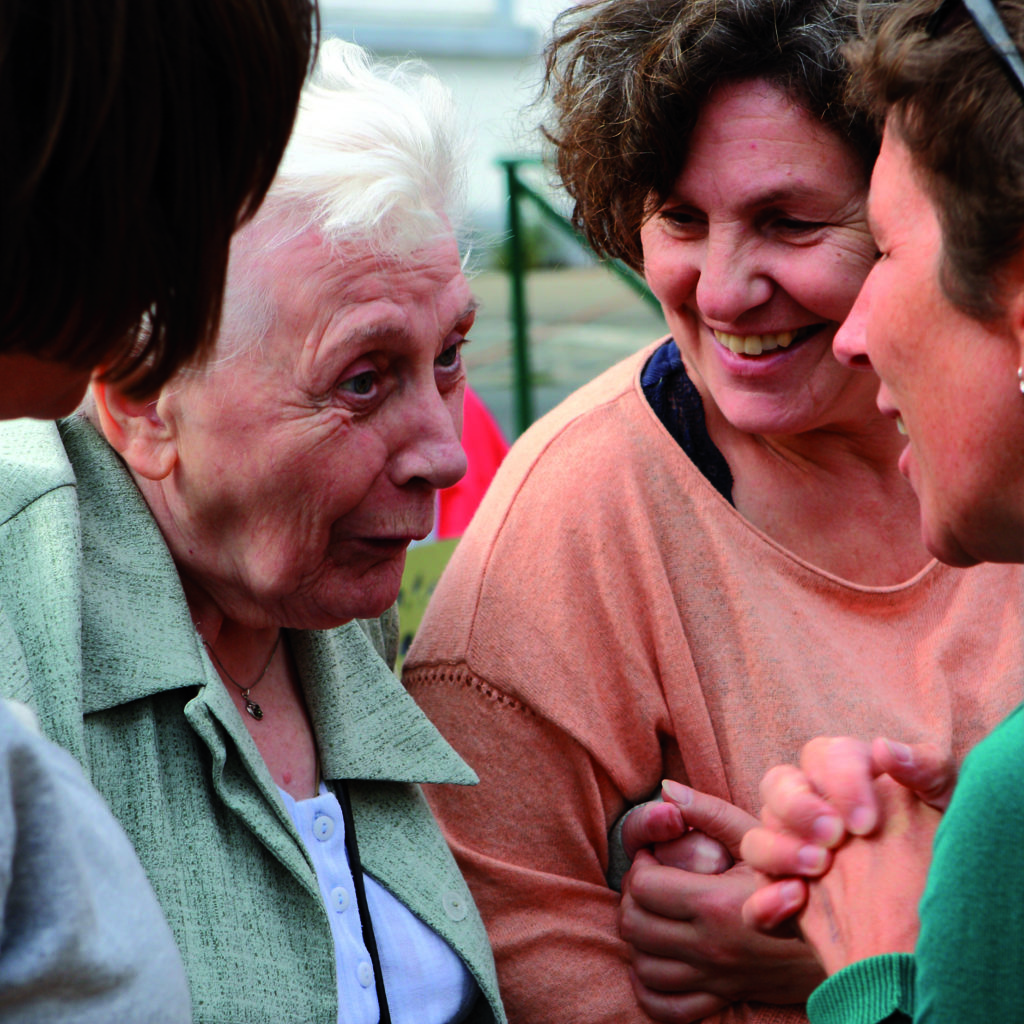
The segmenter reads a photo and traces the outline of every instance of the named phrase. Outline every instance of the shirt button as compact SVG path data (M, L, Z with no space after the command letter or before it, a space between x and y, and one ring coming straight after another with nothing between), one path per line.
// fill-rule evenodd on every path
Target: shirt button
M347 910L350 904L350 896L347 890L341 886L337 886L331 890L330 895L331 903L336 912L343 912Z
M374 973L371 963L367 961L362 961L357 968L356 975L359 982L362 987L367 988L374 983Z
M335 828L334 820L330 816L323 814L319 814L314 817L312 828L313 834L318 841L325 842L330 839L334 832Z
M462 921L466 916L468 912L468 906L465 897L457 891L452 890L445 893L442 898L442 904L446 913L451 920L457 922Z

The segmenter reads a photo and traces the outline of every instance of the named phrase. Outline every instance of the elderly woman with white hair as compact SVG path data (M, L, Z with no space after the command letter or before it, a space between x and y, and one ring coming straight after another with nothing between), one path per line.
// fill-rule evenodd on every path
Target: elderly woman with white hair
M464 373L460 353L475 314L452 227L460 181L451 105L438 82L419 70L374 68L359 48L331 41L304 93L292 140L264 207L233 241L222 328L211 360L183 369L157 392L142 399L111 382L94 382L90 407L56 425L21 420L0 429L0 468L5 477L0 554L4 631L16 638L9 693L32 703L47 734L76 753L135 845L184 955L197 1022L503 1021L486 934L457 868L420 794L418 782L473 783L474 776L405 693L389 668L396 636L392 615L408 544L431 530L435 491L457 482L466 464L459 441Z

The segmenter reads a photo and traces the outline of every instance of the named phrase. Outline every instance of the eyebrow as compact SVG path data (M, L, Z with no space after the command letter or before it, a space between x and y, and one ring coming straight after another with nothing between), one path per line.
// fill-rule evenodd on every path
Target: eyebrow
M346 340L351 341L356 341L361 343L395 336L396 332L393 326L387 324L371 323L356 329ZM449 330L453 329L477 311L480 307L480 303L477 299L473 298L462 311L456 315L449 326Z
M797 184L777 188L754 197L748 205L768 207L781 202L806 199L816 199L828 196L832 194L827 188Z
M453 326L456 325L466 319L471 315L476 313L480 309L481 303L476 298L472 298L464 309L455 319Z

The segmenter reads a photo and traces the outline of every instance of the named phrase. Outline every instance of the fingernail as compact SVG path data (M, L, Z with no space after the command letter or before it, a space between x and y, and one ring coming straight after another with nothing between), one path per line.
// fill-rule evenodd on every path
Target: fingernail
M848 828L851 833L855 835L865 835L872 831L875 825L875 815L871 809L860 805L850 812L848 819Z
M780 895L785 903L789 906L797 905L803 903L804 893L804 887L802 882L795 880L788 880L780 883Z
M842 822L838 817L831 815L823 815L816 818L812 824L812 837L823 846L830 848L838 844L842 837L844 830Z
M913 759L913 754L911 748L906 744L900 742L885 740L886 745L889 751L895 760L905 765L911 764Z
M822 871L825 863L826 851L819 846L809 845L804 845L798 852L798 863L802 873L818 873Z
M662 780L662 790L665 795L675 803L685 806L689 805L692 801L692 792L690 788L671 780Z

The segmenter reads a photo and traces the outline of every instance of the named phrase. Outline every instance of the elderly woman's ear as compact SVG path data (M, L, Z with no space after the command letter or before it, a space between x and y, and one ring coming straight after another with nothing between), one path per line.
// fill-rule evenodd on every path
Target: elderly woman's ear
M128 397L113 384L96 381L90 386L99 427L109 443L137 475L154 481L163 479L170 473L177 461L177 448L174 434L169 422L163 415L164 391L151 399L139 400Z

